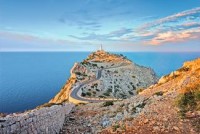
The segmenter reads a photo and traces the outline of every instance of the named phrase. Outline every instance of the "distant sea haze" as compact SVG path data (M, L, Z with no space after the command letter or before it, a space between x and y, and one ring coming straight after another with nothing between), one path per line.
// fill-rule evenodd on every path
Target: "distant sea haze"
M26 110L35 108L37 106L47 102L58 93L70 75L70 70L75 62L79 62L86 58L91 52L1 52L0 55L0 112L10 113L13 112L20 112ZM191 60L200 57L200 53L159 53L139 52L134 53L117 53L127 56L127 58L140 65L151 67L156 73L160 77L169 73L181 67L184 61Z

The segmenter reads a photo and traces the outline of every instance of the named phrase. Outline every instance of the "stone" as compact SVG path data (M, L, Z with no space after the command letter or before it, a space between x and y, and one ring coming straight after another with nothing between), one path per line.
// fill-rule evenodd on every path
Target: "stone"
M159 131L161 129L157 126L154 126L153 129L155 131Z
M110 123L111 122L107 120L102 122L102 127L107 127Z
M181 130L176 126L174 126L173 129L177 131Z
M73 117L69 117L70 122L71 121L75 120L75 118Z
M144 121L145 124L149 122L148 121L150 120L146 119Z

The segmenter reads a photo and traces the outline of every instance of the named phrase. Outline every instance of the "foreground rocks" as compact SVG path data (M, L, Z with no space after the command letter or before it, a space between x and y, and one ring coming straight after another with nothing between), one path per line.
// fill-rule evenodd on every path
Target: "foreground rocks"
M75 105L67 103L69 104L58 105L54 105L50 107L44 107L39 109L35 109L24 113L16 114L12 114L8 115L5 117L1 117L0 120L0 134L36 134L40 133L53 134L59 133L63 125L65 118L65 116L71 112L73 106Z

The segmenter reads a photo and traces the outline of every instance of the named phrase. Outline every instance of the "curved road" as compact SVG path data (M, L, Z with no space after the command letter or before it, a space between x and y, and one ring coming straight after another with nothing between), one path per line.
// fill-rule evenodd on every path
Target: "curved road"
M90 99L82 97L78 95L78 92L81 88L82 87L87 84L91 83L100 79L101 78L101 74L103 69L99 69L101 70L97 70L97 74L96 79L90 80L82 83L78 85L73 88L71 94L70 92L70 97L71 97L77 100L89 102L99 102L111 100L118 100L116 99L104 99L100 100L100 98L98 99L99 98L94 99ZM104 68L104 70L107 69L116 68L124 66L127 66L127 64L125 65L121 65L113 67L108 68ZM128 65L130 65L129 63Z

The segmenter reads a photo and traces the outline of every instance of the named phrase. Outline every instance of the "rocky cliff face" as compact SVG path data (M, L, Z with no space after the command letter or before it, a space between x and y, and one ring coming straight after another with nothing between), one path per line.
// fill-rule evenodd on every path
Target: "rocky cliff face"
M77 132L108 133L139 133L137 134L161 133L165 134L172 133L183 134L181 133L196 134L200 133L200 129L199 125L200 121L200 58L195 60L184 63L183 67L161 78L158 83L149 87L141 92L137 95L125 100L116 102L107 102L96 104L91 104L83 105L76 107L74 113L71 113L69 116L74 118L74 121L69 121L66 117L66 124L63 128L66 133Z
M69 94L72 88L79 83L81 83L96 78L98 70L102 70L100 79L86 85L81 88L83 97L109 98L128 98L136 94L137 89L145 88L157 82L157 78L153 70L149 68L137 65L138 64L132 62L122 55L111 54L104 51L96 51L98 52L91 53L83 62L79 63L75 63L75 64L71 71L71 76L68 81L61 90L49 103L60 103L64 101L68 100Z

